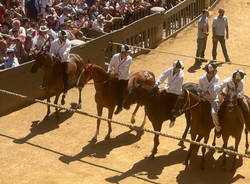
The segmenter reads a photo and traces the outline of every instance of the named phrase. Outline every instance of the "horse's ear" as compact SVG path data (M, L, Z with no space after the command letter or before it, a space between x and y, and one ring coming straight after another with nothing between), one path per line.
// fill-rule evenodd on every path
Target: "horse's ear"
M89 59L87 59L87 63L90 64L91 63Z

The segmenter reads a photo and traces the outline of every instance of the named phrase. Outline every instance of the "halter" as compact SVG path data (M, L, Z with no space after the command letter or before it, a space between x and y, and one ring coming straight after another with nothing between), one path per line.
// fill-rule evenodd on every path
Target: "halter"
M191 105L190 94L189 90L186 90L187 94L187 100L182 110L182 112L188 111L189 110L197 106L200 102L200 101L197 102L193 105Z

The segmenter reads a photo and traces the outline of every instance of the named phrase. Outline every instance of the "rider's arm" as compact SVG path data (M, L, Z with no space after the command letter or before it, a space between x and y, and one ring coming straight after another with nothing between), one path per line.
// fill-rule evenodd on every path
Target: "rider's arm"
M243 98L244 96L243 84L242 80L238 85L237 92L237 97L239 98Z
M170 73L170 69L168 69L164 71L156 81L156 83L155 83L157 86L161 84L169 77Z
M115 66L116 60L116 55L115 55L111 58L110 63L108 67L108 72L111 72Z

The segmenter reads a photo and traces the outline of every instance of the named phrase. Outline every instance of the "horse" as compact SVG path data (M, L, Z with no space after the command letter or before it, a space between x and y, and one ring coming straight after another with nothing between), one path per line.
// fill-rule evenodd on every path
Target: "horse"
M59 97L63 90L63 80L62 74L63 76L63 71L61 62L57 58L50 55L47 50L41 50L38 54L32 67L31 70L32 73L36 73L40 67L44 72L43 81L41 86L45 91L46 96L47 98L47 102L51 103L50 102L50 98L53 94L54 95L56 96L53 104L57 104L58 102ZM80 84L79 81L80 78L83 70L86 63L79 55L70 53L69 56L69 66L68 71L69 69L68 85L69 89L73 87L78 87L79 91L79 92L78 108L81 108L82 99L81 98L81 92L84 84ZM50 107L48 104L47 109L47 113L45 117L48 117L51 111L50 112ZM65 103L65 95L62 96L61 104L64 105ZM58 108L56 108L56 112L58 112Z
M191 121L191 127L190 131L192 141L200 142L204 137L204 143L207 144L211 130L215 127L211 115L211 106L209 102L202 100L195 94L184 89L183 99L182 97L176 104L175 108L173 112L179 112L177 115L184 112L188 110L191 115L191 119L188 121ZM220 123L222 127L222 136L224 144L222 148L227 148L227 144L229 136L235 137L235 148L236 152L241 138L241 135L245 121L241 110L239 106L232 107L228 105L228 101L226 99L223 103L219 112L219 117ZM186 166L190 165L189 164L190 157L196 145L190 143L190 147L185 161ZM200 166L202 170L204 169L206 148L202 146L202 160ZM226 163L225 152L223 156L224 158L224 169ZM235 162L236 156L234 159L233 168L235 168ZM234 122L239 122L237 124Z
M93 79L96 92L95 97L95 101L97 106L97 110L98 116L101 116L104 107L108 109L108 119L112 119L113 114L115 107L118 103L118 98L117 89L118 82L117 78L115 78L113 74L105 71L103 68L97 65L93 64L88 64L85 66L85 70L80 80L80 83L86 84L86 83L92 79ZM136 79L140 81L141 83L153 86L155 82L155 76L152 72L148 71L138 71L132 73L129 78L128 86L128 90L133 87L133 83L131 81L135 80ZM99 133L99 129L101 120L97 118L97 125L96 132L94 136L91 140L91 142L95 142L97 141L97 137ZM109 122L108 120L108 129L109 127L108 133L105 138L105 140L110 139L110 135L112 131L111 124L110 120ZM131 120L133 124L134 121L134 116L140 105L141 104L137 104L137 106L133 114ZM144 121L141 126L144 126L145 122L146 121Z
M154 87L151 86L138 84L135 79L134 84L135 82L135 87L131 90L130 90L128 95L125 100L124 104L124 108L129 109L132 104L139 103L143 105L147 116L151 122L153 127L155 131L161 131L162 125L165 120L170 120L172 117L172 110L178 97L178 95L170 93L165 92L164 90L156 91ZM154 139L154 144L151 155L148 157L151 159L155 158L155 154L157 153L157 148L159 144L159 135L155 134Z

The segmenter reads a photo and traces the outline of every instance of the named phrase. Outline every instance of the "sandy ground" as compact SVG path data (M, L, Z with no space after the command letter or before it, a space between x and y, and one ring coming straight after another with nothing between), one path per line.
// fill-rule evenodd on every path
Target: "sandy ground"
M0 184L10 184L15 183L24 184L28 183L45 184L55 184L59 183L68 184L90 184L119 183L124 184L161 183L198 184L227 184L231 183L244 184L250 183L249 165L250 159L237 160L237 172L223 171L222 166L221 154L209 152L206 157L206 171L199 170L200 156L193 157L190 167L186 169L182 163L187 153L187 149L180 149L177 145L177 141L163 137L161 137L157 158L153 161L144 158L150 154L153 143L153 135L146 133L142 136L136 136L135 132L130 132L125 128L113 124L112 140L104 141L107 130L107 122L102 123L98 142L94 145L90 145L89 141L95 133L96 120L91 118L67 112L60 112L60 119L57 123L54 113L50 116L48 120L42 121L46 111L46 107L39 103L0 118L0 163L1 167ZM200 69L194 71L192 67L193 59L179 57L163 54L156 51L162 50L190 55L194 55L196 48L196 39L197 25L193 24L174 38L163 43L153 51L148 54L137 57L132 65L132 69L145 69L153 71L158 76L167 67L169 67L174 59L182 59L185 63L185 82L190 81L197 82L198 77L205 72ZM211 18L217 14L217 7L224 7L229 20L230 32L230 37L227 43L229 54L233 62L247 64L250 57L249 46L250 35L249 37L250 17L249 11L250 5L250 0L222 0L211 13ZM93 99L94 91L93 86L88 86L83 90L84 106L82 110L96 114L95 104ZM180 136L184 130L185 122L183 115L177 121L176 125L172 129L168 129L168 121L164 125L162 131L174 135ZM239 68L250 74L250 68L231 65L223 65L219 70L219 75L223 79L231 75L233 71ZM131 110L123 112L113 118L120 121L129 122ZM68 104L77 100L77 89L71 90L67 99ZM210 35L206 52L207 57L211 58L211 37ZM140 125L143 115L142 110L138 113L136 124ZM239 151L243 153L244 149L245 138L243 135ZM249 88L246 84L246 94L250 95ZM219 49L219 60L224 60ZM145 126L152 129L149 120ZM229 168L232 162L227 162ZM245 83L250 83L248 78ZM222 145L221 140L217 144ZM233 146L233 140L229 145Z

